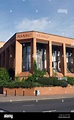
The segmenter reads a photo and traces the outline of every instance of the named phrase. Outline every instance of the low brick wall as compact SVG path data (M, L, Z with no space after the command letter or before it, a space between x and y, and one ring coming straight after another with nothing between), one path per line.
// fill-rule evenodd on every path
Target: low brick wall
M28 88L3 88L3 93L8 95L17 96L17 95L24 96L35 96L36 94L36 90L39 90L40 91L40 95L47 95L60 94L74 94L74 86L68 85L69 86L62 88L64 87L42 87Z

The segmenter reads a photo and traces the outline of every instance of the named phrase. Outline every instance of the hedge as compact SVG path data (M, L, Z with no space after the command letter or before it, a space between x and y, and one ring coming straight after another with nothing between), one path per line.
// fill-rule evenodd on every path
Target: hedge
M57 77L53 77L47 78L48 77L44 77L42 78L38 78L36 81L46 86L59 86L66 87L68 84L68 82L64 80L58 80L58 78Z

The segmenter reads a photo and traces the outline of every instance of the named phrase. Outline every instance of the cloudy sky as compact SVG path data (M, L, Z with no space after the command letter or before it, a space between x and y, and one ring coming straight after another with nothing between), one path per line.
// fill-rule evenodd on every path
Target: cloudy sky
M74 0L0 0L0 41L6 41L13 35L17 32L27 31L36 30L34 31L46 32L46 33L58 35L63 36L74 38Z

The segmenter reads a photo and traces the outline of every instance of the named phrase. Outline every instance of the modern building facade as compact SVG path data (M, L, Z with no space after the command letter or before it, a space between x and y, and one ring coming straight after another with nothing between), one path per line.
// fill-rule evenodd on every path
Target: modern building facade
M74 78L74 39L60 36L44 33L36 31L29 31L27 32L21 32L14 34L2 47L1 45L0 52L0 67L5 67L7 69L11 68L15 70L15 76L24 77L28 75L29 73L33 73L33 63L35 59L37 63L37 68L42 70L46 70L49 76L53 76L53 71L56 71L58 77L59 76L73 76Z

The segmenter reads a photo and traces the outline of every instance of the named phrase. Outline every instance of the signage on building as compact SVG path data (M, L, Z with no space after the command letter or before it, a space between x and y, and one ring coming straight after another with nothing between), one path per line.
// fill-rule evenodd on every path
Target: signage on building
M49 39L49 35L42 34L40 33L36 33L36 37L38 38L45 39Z
M27 38L32 37L32 33L21 33L16 35L16 39L23 39Z
M34 35L30 32L31 33L20 33L16 34L16 39L21 39L32 38L33 36ZM41 39L45 39L49 40L49 35L40 33L37 33L35 34L36 38Z

